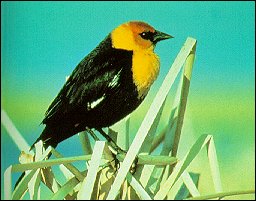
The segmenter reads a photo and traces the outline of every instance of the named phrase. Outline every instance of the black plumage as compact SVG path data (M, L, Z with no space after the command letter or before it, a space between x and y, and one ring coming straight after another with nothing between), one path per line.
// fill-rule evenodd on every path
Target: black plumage
M138 93L135 85L133 81L131 69L132 65L132 58L133 52L131 51L113 48L110 35L109 35L88 55L78 64L57 96L49 107L42 122L46 127L36 142L42 139L46 147L50 145L54 147L60 142L83 130L87 127L94 128L100 128L109 126L115 123L136 109L141 102L143 98L138 99Z

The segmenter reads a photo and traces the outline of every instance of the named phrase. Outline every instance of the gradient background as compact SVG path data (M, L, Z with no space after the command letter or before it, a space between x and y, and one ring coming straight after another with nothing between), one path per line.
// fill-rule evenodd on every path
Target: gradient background
M1 106L8 114L30 145L38 136L44 127L39 125L47 108L65 82L65 76L70 74L79 61L93 49L112 29L124 22L132 20L141 20L147 22L159 30L174 35L174 39L159 43L156 50L161 59L161 72L149 95L142 106L132 114L132 134L136 132L152 100L178 52L188 36L198 39L196 57L193 72L183 130L180 143L179 155L183 156L190 147L201 134L213 134L218 156L224 191L255 189L255 59L255 2L249 2L52 2L1 2ZM3 198L3 174L8 165L18 163L19 151L6 132L5 128L1 124L1 198ZM202 194L213 192L205 151L191 164L191 170L202 173L202 179L199 184ZM82 151L78 141L78 137L74 136L58 146L58 150L67 156L80 155ZM233 198L254 199L255 195L247 195ZM161 122L160 127L165 124ZM16 181L17 175L14 175Z

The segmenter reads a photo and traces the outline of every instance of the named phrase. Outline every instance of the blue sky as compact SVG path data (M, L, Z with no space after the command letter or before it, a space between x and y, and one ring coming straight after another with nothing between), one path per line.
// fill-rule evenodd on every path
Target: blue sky
M255 25L254 2L134 2L56 2L52 3L42 2L3 2L2 7L2 63L3 67L8 66L8 68L2 68L3 78L3 84L7 82L16 88L21 82L42 89L54 77L60 84L52 89L53 95L59 88L64 75L69 74L80 60L88 53L114 28L121 23L132 20L141 20L149 23L158 29L169 33L176 38L158 45L156 51L164 58L170 58L162 61L162 76L167 72L171 59L176 55L179 48L188 36L192 36L198 40L197 57L197 67L194 72L203 76L199 78L209 81L221 83L226 82L238 82L237 78L229 74L242 75L238 80L246 84L252 84L254 79L252 75L254 70L254 45ZM35 74L45 78L40 80ZM11 83L4 78L12 79ZM20 86L23 91L25 87Z
M160 75L153 87L154 91L160 85L174 59L188 36L195 38L198 42L189 98L192 114L190 115L199 133L207 131L215 131L217 139L216 144L224 152L228 154L228 150L236 150L236 143L243 141L250 143L248 147L241 146L239 150L254 150L252 141L254 137L255 81L255 2L158 2L1 2L1 107L5 109L22 133L28 133L26 139L31 143L36 139L40 132L39 125L48 106L59 91L65 81L65 76L70 74L79 61L93 49L114 27L131 20L139 20L147 22L159 30L170 34L175 38L157 44L156 51L161 60L161 66ZM4 128L1 125L1 139L5 142L1 147L2 164L1 172L11 164L17 162L18 151L8 137ZM11 146L17 151L8 156L4 154ZM223 143L233 139L234 143L230 143L230 147L224 148ZM221 126L217 120L215 114L221 114Z

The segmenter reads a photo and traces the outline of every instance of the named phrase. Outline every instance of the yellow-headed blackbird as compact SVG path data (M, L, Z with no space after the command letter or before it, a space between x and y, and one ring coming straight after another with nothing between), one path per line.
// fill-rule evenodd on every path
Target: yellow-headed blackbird
M56 147L58 143L86 129L86 127L90 128L99 129L110 126L123 118L137 108L141 103L147 94L152 84L156 78L159 72L159 57L154 52L156 42L173 37L156 30L151 26L143 22L135 21L131 21L123 24L114 29L101 43L78 64L54 100L49 107L42 122L46 126L42 133L36 142L42 139L45 147L50 145Z

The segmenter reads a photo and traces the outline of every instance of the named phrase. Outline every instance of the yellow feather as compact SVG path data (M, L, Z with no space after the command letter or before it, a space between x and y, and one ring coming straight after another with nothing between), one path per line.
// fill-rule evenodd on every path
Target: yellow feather
M158 56L152 51L134 51L133 53L132 68L133 76L133 80L134 82L137 87L139 98L144 98L148 92L151 86L157 77L159 73L159 69L160 63Z

